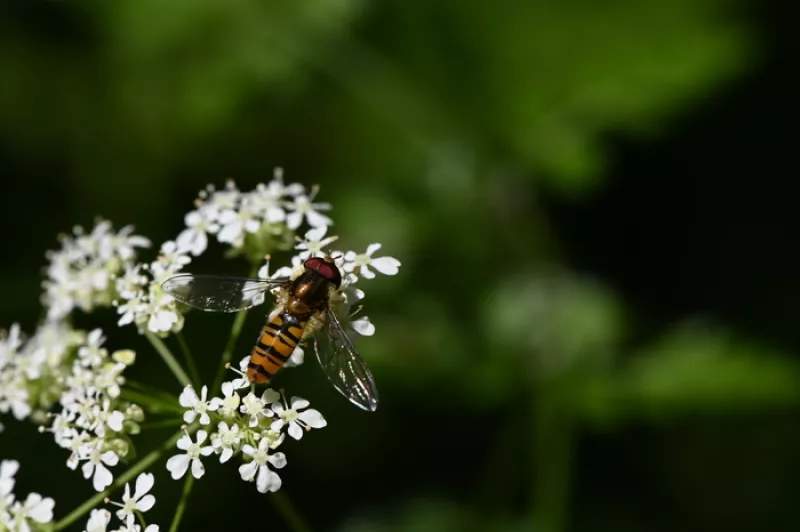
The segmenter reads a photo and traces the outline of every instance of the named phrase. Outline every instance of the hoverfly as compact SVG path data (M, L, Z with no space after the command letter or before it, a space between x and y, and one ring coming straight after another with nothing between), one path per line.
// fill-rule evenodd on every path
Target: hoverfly
M278 303L269 316L251 352L247 370L248 379L255 384L267 384L281 368L301 341L312 341L320 365L335 389L357 406L368 411L375 411L378 403L378 395L373 375L330 305L331 296L342 284L341 274L332 257L312 257L305 260L303 273L295 279L261 279L212 275L178 274L164 281L162 288L178 301L196 309L214 312L238 312L260 304L267 291L278 293Z

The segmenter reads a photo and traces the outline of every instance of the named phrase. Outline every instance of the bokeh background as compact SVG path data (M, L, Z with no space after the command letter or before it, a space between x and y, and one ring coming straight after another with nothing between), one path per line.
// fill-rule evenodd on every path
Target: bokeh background
M102 216L159 242L176 236L198 190L232 176L243 190L271 178L273 167L283 166L288 180L322 185L321 199L332 202L341 245L357 249L375 240L403 263L400 275L372 281L365 303L378 334L359 343L381 386L382 405L376 414L363 414L337 398L313 362L280 377L290 391L307 397L327 416L329 427L285 448L284 490L313 529L343 531L780 531L800 528L800 346L796 195L798 96L796 20L800 12L792 2L677 0L659 2L530 0L367 2L363 0L66 2L3 0L0 4L0 146L2 257L0 264L0 327L17 321L30 333L41 316L39 298L45 250L57 247L56 235ZM208 475L196 484L183 529L287 530L267 498L240 480L235 467L208 463ZM23 461L18 487L54 496L59 517L93 493L90 484L65 467L66 453L28 425L5 419L0 455ZM179 386L133 329L112 331L115 315L110 311L77 324L108 326L111 348L138 347L137 378L178 394ZM209 382L230 326L230 317L192 315L185 328ZM170 480L162 462L157 469L155 520L166 530L183 483ZM246 264L222 259L219 247L192 266L197 270L244 274ZM262 318L253 312L239 346L245 354ZM141 435L140 453L172 432L167 429Z

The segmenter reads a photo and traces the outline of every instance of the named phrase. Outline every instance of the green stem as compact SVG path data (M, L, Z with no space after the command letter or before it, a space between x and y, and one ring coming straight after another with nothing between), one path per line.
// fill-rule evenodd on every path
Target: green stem
M164 453L174 447L178 440L186 433L182 430L177 432L171 437L160 447L152 451L129 469L116 478L108 488L104 491L96 494L55 524L52 530L55 532L63 529L70 525L99 504L115 490L134 478L162 457ZM193 432L198 427L189 427L188 432Z
M176 512L169 530L169 532L177 532L178 528L187 505L188 501L194 482L194 476L189 472L187 472L187 477L184 486L181 498L176 509Z
M145 530L147 525L142 512L138 510L135 510L135 513L140 524L142 532L143 531Z
M210 396L214 396L218 393L226 371L226 366L230 361L235 347L247 317L248 310L244 310L237 313L232 326L231 332L222 355L220 366L215 377L213 385L210 390ZM258 273L259 265L254 265L250 272L249 276L252 277Z
M126 389L122 389L120 396L121 398L134 403L144 408L150 413L176 413L182 415L185 409L180 406L177 401L167 402L161 398L132 390Z
M289 526L293 532L311 532L311 528L300 515L284 491L278 491L270 494L270 500Z
M193 383L199 387L202 381L201 381L198 369L187 343L181 331L176 332L177 339L191 375Z
M564 382L541 382L535 401L533 412L534 442L534 480L532 505L536 530L543 532L562 532L568 528L568 514L575 435L574 423L568 409L559 398Z
M149 430L162 428L167 427L181 426L185 423L182 418L172 418L168 419L164 419L155 421L141 423L140 426L141 430Z
M170 404L175 404L176 400L175 395L171 393L168 393L148 385L143 384L137 381L126 379L125 384L125 389L131 389L151 397L155 397L161 400L161 402L166 402Z
M180 383L184 386L191 385L191 381L170 350L162 340L153 333L148 331L144 334L159 354Z

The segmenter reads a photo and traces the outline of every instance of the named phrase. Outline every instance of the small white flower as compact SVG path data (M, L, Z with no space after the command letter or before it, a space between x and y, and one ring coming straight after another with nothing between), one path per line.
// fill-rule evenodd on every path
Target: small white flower
M312 428L323 428L328 424L320 412L314 409L303 410L311 404L306 400L299 397L291 397L291 406L287 404L284 396L283 403L277 401L272 405L272 409L278 417L271 425L272 429L278 431L283 427L288 425L288 434L293 438L297 440L301 439L304 430L309 430Z
M145 312L149 317L147 324L147 329L155 333L161 333L180 329L176 326L181 323L181 317L174 306L172 297L166 294L162 294L156 297L151 289L150 300Z
M197 431L197 441L193 443L191 438L187 433L177 441L177 445L178 449L185 451L185 454L174 455L168 460L166 465L171 474L172 478L177 480L183 476L191 464L191 471L193 476L198 479L202 477L205 471L204 467L200 459L201 456L208 456L214 452L213 446L202 446L208 436L207 432L201 429Z
M106 466L114 466L118 463L119 457L115 452L110 450L101 453L102 440L98 440L98 443L89 448L85 459L88 461L82 465L82 471L84 478L88 479L93 476L93 486L96 491L101 492L112 483L113 479L112 473Z
M18 501L14 503L10 510L11 517L9 528L14 531L27 532L30 530L29 520L41 524L51 523L53 519L53 510L55 503L52 498L44 498L37 493L30 493L23 504Z
M218 411L219 414L225 417L234 417L239 407L241 398L237 392L236 394L234 383L230 381L225 381L221 386L223 396L222 398L216 397L212 398L209 404L212 411Z
M327 246L338 239L338 236L331 236L325 237L328 225L321 225L312 228L305 233L305 238L296 244L295 249L300 250L298 256L302 259L306 259L312 257L324 256L326 254L324 250Z
M246 233L255 233L260 227L260 222L255 217L255 213L243 208L237 211L231 209L220 212L219 221L221 228L217 236L220 243L228 243L237 248L243 246L244 237Z
M153 276L154 283L159 284L191 262L191 258L187 254L189 250L174 241L165 241L161 247L159 257L150 266L150 270Z
M219 230L219 226L216 222L218 212L215 206L207 204L202 204L198 210L189 212L185 217L185 223L187 227L178 237L176 241L179 246L189 251L192 255L197 256L201 254L206 250L208 242L207 235L215 233Z
M98 367L108 356L107 350L101 347L105 340L101 329L97 328L90 332L86 339L85 344L78 349L78 356L82 365L86 367Z
M343 267L345 271L349 273L357 270L365 279L372 279L376 275L368 268L371 266L380 273L387 275L396 275L401 264L397 259L386 256L387 257L372 258L372 254L381 248L381 244L373 243L368 246L366 252L362 254L358 254L353 251L348 251L344 256L345 263Z
M267 466L270 464L276 468L283 468L286 464L285 454L281 453L269 454L269 443L265 437L259 441L257 449L246 443L242 448L243 454L250 456L252 460L250 462L243 464L239 467L239 472L243 480L248 481L256 480L257 488L259 492L264 493L277 491L281 486L281 478Z
M136 481L134 494L131 496L129 483L126 483L122 499L122 503L113 502L111 503L121 508L115 513L119 519L125 522L127 527L132 527L135 520L135 511L146 512L154 506L155 502L155 497L148 493L152 488L154 484L154 475L147 473L138 474Z
M186 423L192 423L199 414L199 420L202 425L207 425L211 423L210 418L207 412L217 410L219 404L214 401L207 401L207 396L208 388L204 385L201 389L201 395L199 398L191 385L187 385L179 397L179 402L181 406L189 409L184 413L183 418Z
M93 509L87 522L84 532L106 532L111 518L111 514L108 510L102 509Z
M327 203L312 203L318 189L314 188L309 196L303 194L299 194L293 198L293 201L287 202L287 208L292 211L287 216L286 224L290 229L295 230L303 223L304 216L310 226L315 227L326 225L333 225L333 220L317 211L326 211L331 209L331 205Z
M218 432L212 436L212 444L216 452L220 454L220 464L228 461L233 455L233 448L239 445L242 437L238 425L234 424L230 428L226 422L220 422L218 425Z
M242 414L249 415L249 420L248 424L251 428L257 426L261 417L272 417L273 413L268 407L268 405L280 400L280 394L272 389L266 389L260 398L251 392L243 398L240 410Z
M269 224L276 224L284 221L286 217L285 211L282 207L281 202L282 191L277 186L267 186L263 184L258 184L255 190L242 198L243 204L245 209L251 212L261 213L264 221Z

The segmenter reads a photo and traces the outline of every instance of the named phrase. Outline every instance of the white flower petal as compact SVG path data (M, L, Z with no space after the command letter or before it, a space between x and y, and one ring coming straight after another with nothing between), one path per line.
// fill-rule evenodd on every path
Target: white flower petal
M301 440L303 433L303 429L295 422L290 422L288 429L288 434L293 438L297 440Z
M192 475L197 479L201 478L204 475L205 471L204 467L202 463L199 459L193 459L192 462Z
M181 393L179 397L179 401L180 405L186 408L190 408L195 406L199 402L199 398L191 385L187 385Z
M135 499L139 499L151 490L154 485L154 475L149 473L142 473L136 478L134 497Z
M377 243L372 243L367 247L366 254L367 256L371 257L373 253L379 250L382 246L381 244Z
M370 336L374 335L375 331L375 327L370 321L368 317L364 317L357 319L350 322L351 328L360 334L364 336Z
M116 466L119 460L119 456L113 451L107 451L101 455L101 461L105 464L111 466Z
M229 447L224 447L220 455L220 463L224 463L228 461L233 455L233 450Z
M252 461L247 463L243 464L239 467L239 471L240 475L243 480L248 481L255 477L256 471L259 465L254 462L256 461Z
M290 402L291 408L297 411L305 408L309 406L309 401L303 398L299 397L292 397Z
M106 421L108 427L117 432L121 432L123 424L125 418L123 413L118 411L113 411L109 416Z
M112 483L113 477L110 471L101 463L96 465L93 480L93 486L96 491L101 492Z
M313 428L322 428L328 425L326 421L320 412L314 409L309 409L299 413L298 418L304 423L309 426Z
M306 214L309 226L316 227L327 225L333 225L332 219L326 216L325 216L314 210L309 210Z
M187 454L173 455L167 462L166 467L170 471L172 478L176 480L181 478L186 472L188 468L190 460L189 456Z
M257 490L262 493L266 493L269 487L270 483L270 471L268 467L263 465L258 468L257 481L256 479Z
M177 441L176 445L178 449L183 450L188 450L192 443L191 437L186 434L185 434Z
M152 494L148 494L141 498L136 504L136 509L140 511L145 512L149 510L154 506L155 502L155 498Z
M398 273L401 263L397 259L390 257L381 257L370 260L370 265L376 269L379 272L386 275L395 275Z
M262 400L267 404L271 404L280 401L281 397L280 393L270 388L269 388L262 394Z
M276 468L282 468L287 464L286 458L284 453L281 452L270 455L267 460Z
M197 431L197 445L201 444L207 440L208 434L205 430L201 429Z

